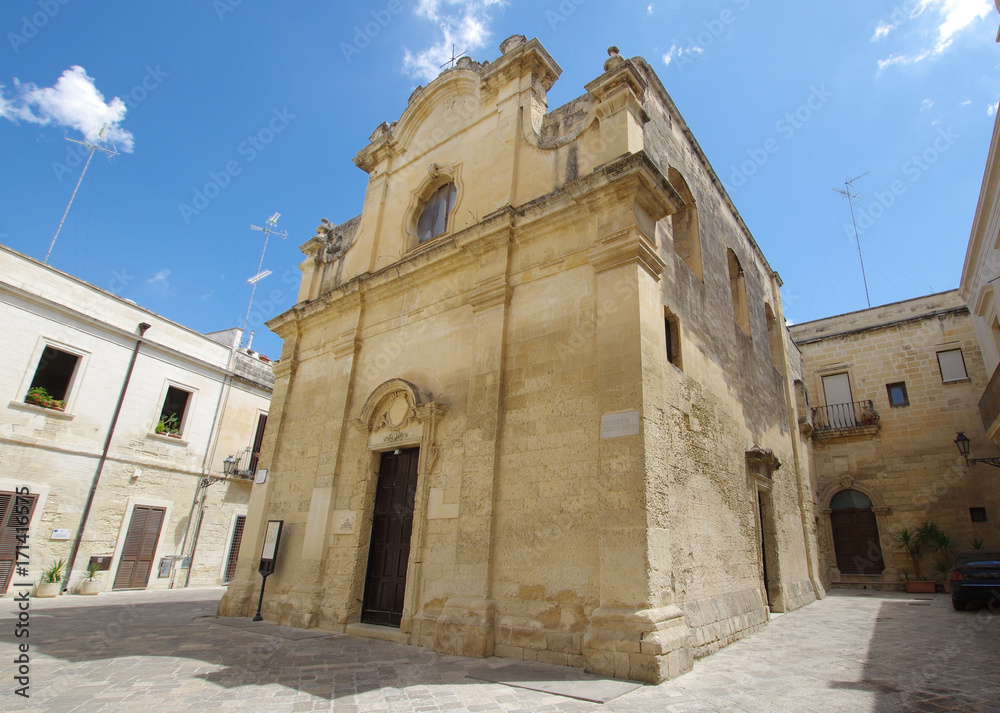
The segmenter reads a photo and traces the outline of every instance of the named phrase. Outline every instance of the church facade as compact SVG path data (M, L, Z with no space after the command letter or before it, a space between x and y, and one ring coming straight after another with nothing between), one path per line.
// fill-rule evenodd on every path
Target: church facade
M268 324L284 341L261 459L269 474L252 492L239 569L219 608L222 615L252 615L262 582L255 569L267 520L284 521L275 573L267 579L263 615L280 623L383 638L464 656L499 656L580 666L600 674L653 682L682 674L694 660L763 627L772 613L792 610L822 596L807 437L801 434L793 383L801 374L800 356L787 339L779 291L780 283L658 78L644 60L611 56L580 97L550 112L545 96L562 71L537 40L515 36L503 42L498 60L481 63L466 58L414 93L398 121L380 126L354 160L370 177L361 215L340 225L324 222L306 245L298 304Z

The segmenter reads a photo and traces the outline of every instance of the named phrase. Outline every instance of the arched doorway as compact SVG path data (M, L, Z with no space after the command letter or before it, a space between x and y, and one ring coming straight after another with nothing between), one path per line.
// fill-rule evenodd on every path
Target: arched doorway
M877 575L883 573L884 567L876 518L871 500L862 492L855 490L843 490L833 497L830 504L833 535L837 566L842 574Z

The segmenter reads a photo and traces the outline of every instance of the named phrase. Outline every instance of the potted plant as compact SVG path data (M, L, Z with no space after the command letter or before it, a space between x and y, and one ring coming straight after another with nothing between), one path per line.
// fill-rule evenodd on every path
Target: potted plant
M926 534L921 532L922 526L915 531L904 528L892 534L897 548L910 556L914 567L914 580L905 579L905 585L907 593L933 593L936 589L935 582L923 580L920 571L920 561L926 541Z
M66 566L65 560L59 559L47 568L43 570L40 582L36 588L35 597L48 598L56 597L59 593L62 583L63 571Z
M157 434L180 438L179 421L176 414L172 414L165 419L162 415L155 428Z
M101 571L99 562L91 561L88 566L85 572L85 579L81 584L79 590L79 594L86 595L96 595L101 591L102 585L96 578L98 573Z
M926 533L926 537L935 552L939 554L939 558L935 565L935 569L940 576L942 590L946 593L950 592L950 586L948 580L948 575L954 563L954 546L950 536L935 525L927 523L930 526Z
M28 391L24 401L29 404L59 411L65 411L65 400L56 399L50 395L44 387L33 387Z

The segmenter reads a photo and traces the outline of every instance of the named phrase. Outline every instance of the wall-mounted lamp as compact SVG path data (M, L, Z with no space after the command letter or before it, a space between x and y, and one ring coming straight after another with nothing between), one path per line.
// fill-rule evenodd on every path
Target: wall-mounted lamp
M238 459L233 455L228 455L223 462L223 467L225 475L232 476L237 472Z
M964 458L968 466L977 463L985 463L1000 468L1000 457L976 458L969 458L971 447L971 440L962 432L958 432L954 442L958 448L960 453Z

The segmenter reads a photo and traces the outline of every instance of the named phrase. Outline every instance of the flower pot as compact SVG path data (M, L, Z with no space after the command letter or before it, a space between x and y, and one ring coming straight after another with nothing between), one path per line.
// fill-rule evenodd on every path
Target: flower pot
M96 580L88 580L81 583L78 593L82 595L97 595L102 589L102 584Z
M911 593L934 593L936 590L936 582L932 581L917 581L911 580L905 582L906 588L906 592Z
M41 598L53 598L58 596L61 586L61 582L55 582L51 583L41 583L36 586L35 596Z

